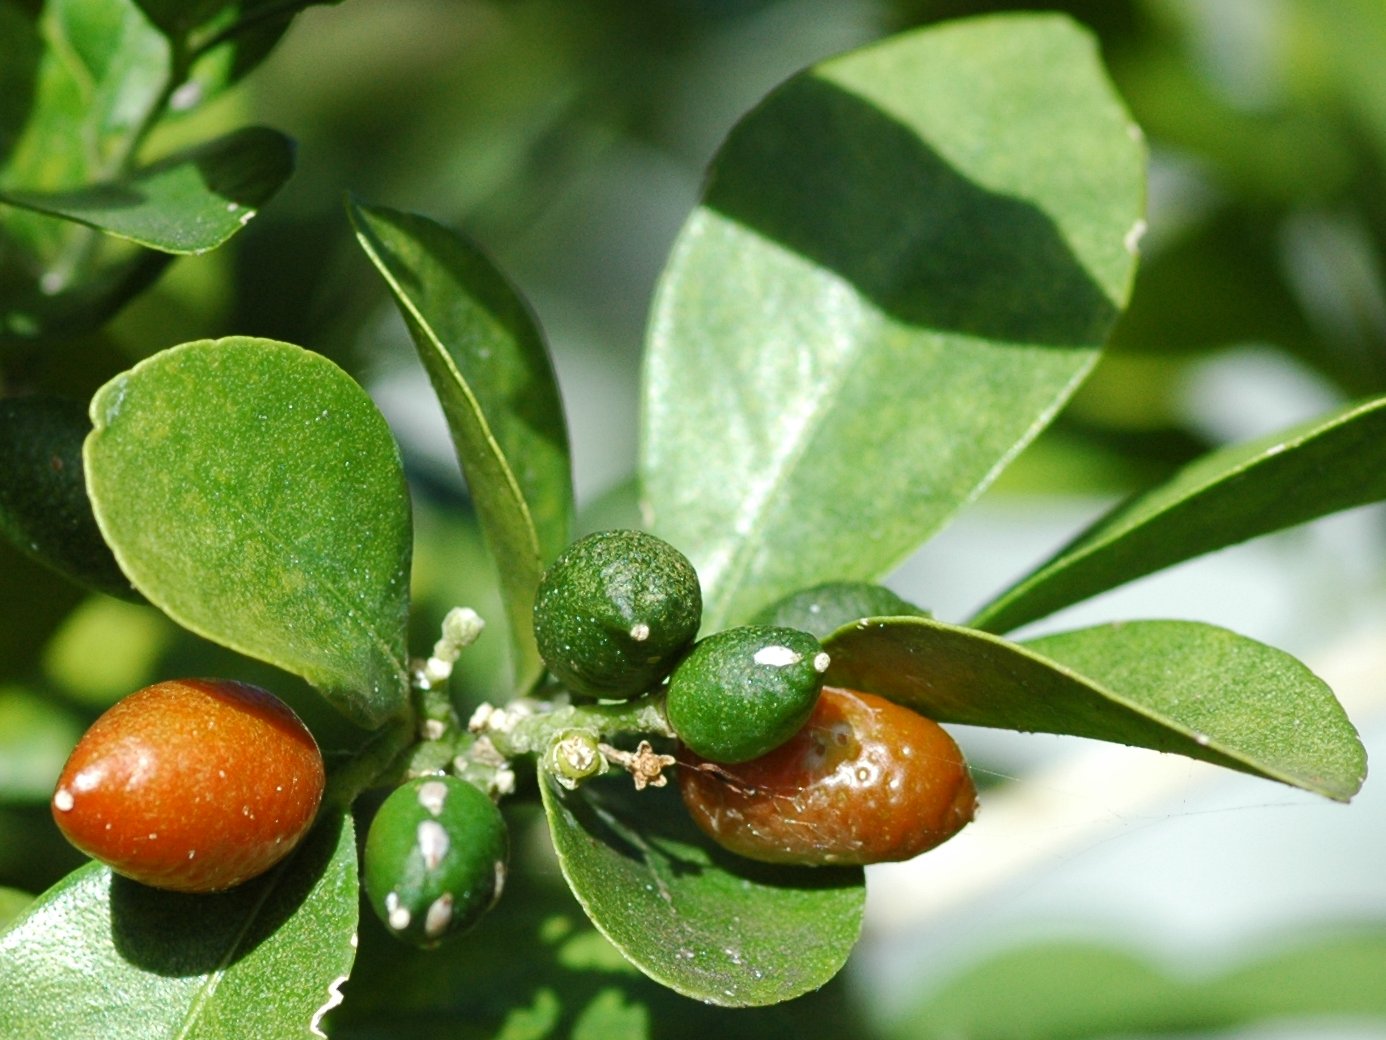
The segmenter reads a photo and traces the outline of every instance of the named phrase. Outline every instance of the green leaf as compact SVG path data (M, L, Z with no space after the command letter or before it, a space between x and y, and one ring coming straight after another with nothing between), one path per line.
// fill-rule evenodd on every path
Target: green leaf
M127 598L137 598L129 582L118 567L95 522L85 486L81 446L91 427L84 408L74 401L38 396L0 400L0 531L22 551L74 581L94 589Z
M543 672L531 629L533 600L543 569L568 544L573 528L573 498L567 433L555 376L541 332L522 298L485 256L457 234L424 218L351 201L347 206L360 243L390 287L442 405L481 525L496 563L513 637L518 686L528 688Z
M816 67L783 85L735 128L713 165L705 197L682 231L658 290L648 338L640 473L653 530L690 555L705 583L707 627L714 630L795 589L830 579L874 580L889 570L973 497L1047 423L1090 368L1128 293L1143 202L1143 149L1137 132L1104 76L1092 38L1060 16L985 17L903 35Z
M352 823L349 816L321 822L285 866L225 894L195 896L158 891L112 875L109 869L94 862L70 875L43 896L0 937L0 1035L17 1040L129 1040L174 1036L197 1040L242 1040L247 1037L312 1038L322 1013L339 1001L338 988L352 968L357 920L357 859Z
M693 826L672 788L632 791L625 781L588 783L574 793L564 793L545 775L540 784L556 851L564 876L593 923L627 958L650 977L684 995L722 1006L759 1006L783 1001L820 987L838 972L858 938L864 901L863 872L853 868L785 868L756 863L717 849Z
M69 710L51 700L12 686L0 686L0 805L32 804L43 805L50 798L62 768L84 729L82 722Z
M201 253L221 245L254 218L260 206L275 194L293 171L293 145L284 135L264 127L248 127L174 155L119 180L48 194L23 191L0 192L0 202L71 220L160 251L183 254Z
M1346 509L1386 499L1386 397L1345 407L1301 426L1248 443L1228 446L1191 463L1166 483L1133 498L1106 515L1056 555L982 609L970 623L992 631L1006 631L1134 579L1204 553Z
M1184 621L1147 621L1110 624L1049 636L1019 645L977 631L923 619L867 621L841 630L824 642L832 658L826 681L886 696L938 721L1083 736L1175 753L1272 779L1346 802L1365 779L1366 757L1358 736L1329 688L1291 655L1215 626Z
M102 532L134 585L171 618L200 635L304 677L356 723L373 727L402 708L407 694L405 634L410 556L410 507L398 450L385 422L363 390L329 360L286 343L240 337L184 344L153 356L100 388L91 405L95 429L85 445L88 488Z

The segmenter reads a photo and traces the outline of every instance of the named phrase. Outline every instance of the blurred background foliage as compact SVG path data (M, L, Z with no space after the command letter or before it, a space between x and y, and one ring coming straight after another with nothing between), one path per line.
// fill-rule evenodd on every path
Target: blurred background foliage
M39 392L81 399L137 359L182 341L239 333L288 340L335 358L371 389L401 439L416 496L416 650L427 648L447 607L468 602L501 625L493 582L431 393L382 284L354 242L341 205L344 193L435 218L472 235L528 295L550 339L570 412L579 498L594 526L629 517L642 332L651 293L671 240L696 198L705 165L728 128L772 86L803 65L892 32L958 16L1017 9L1065 10L1090 28L1151 149L1150 223L1132 304L1099 368L1058 423L1003 477L997 494L1070 492L1114 496L1151 482L1216 443L1297 420L1249 388L1288 385L1315 406L1386 391L1386 7L1377 0L1091 0L1044 4L925 0L353 0L305 10L259 68L148 141L150 156L247 124L271 125L297 140L297 172L257 219L221 250L179 258L109 321L82 334L0 339L0 396ZM763 1033L768 1025L814 1036L1075 1037L1217 1032L1265 1019L1344 1019L1367 1035L1386 1035L1380 980L1386 977L1386 921L1327 934L1317 946L1242 952L1197 978L1107 947L1035 945L953 976L878 1015L841 985L786 1009L740 1015L699 1010L645 982L602 951L541 854L496 921L425 970L369 936L342 1020L343 1036L398 1036L402 991L413 1036L667 1036ZM225 674L273 686L296 705L330 748L355 736L295 680L193 639L150 608L81 592L0 543L0 920L79 861L47 821L46 794L77 732L108 703L145 682L176 674ZM13 60L0 67L0 162L22 126L42 0L0 0L0 32ZM500 632L465 657L456 687L467 701L481 701L504 659ZM532 932L516 949L539 942L554 989L494 953L513 928ZM441 971L491 972L478 990L448 989ZM1229 408L1207 388L1248 388L1250 407ZM0 259L5 231L15 213L0 208Z

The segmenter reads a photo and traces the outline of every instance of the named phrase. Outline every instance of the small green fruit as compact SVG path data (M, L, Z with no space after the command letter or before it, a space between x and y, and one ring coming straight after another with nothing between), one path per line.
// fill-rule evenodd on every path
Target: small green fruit
M617 530L588 535L567 548L545 574L538 589L534 611L534 632L539 651L552 672L574 693L595 697L623 699L642 694L660 681L695 638L701 621L701 594L696 573L687 558L668 543L638 530Z
M788 740L808 719L820 692L829 659L818 640L809 633L785 627L749 626L720 632L699 642L678 666L670 680L666 704L669 721L680 740L701 757L717 763L738 763L759 757Z
M929 617L928 612L906 601L884 586L863 582L838 581L825 583L795 592L761 610L753 619L754 624L785 626L801 629L823 639L841 627L869 617L903 616Z
M368 831L364 854L364 884L372 908L392 934L417 946L430 947L473 926L498 899L504 883L508 854L508 839L504 818L487 794L466 781L442 775L416 778L394 790L381 805Z

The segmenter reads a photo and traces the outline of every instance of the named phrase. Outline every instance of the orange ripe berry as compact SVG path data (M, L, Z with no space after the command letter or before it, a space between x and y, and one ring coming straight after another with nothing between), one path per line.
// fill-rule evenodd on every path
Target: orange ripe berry
M825 686L809 721L786 743L757 759L733 765L710 764L685 749L678 773L684 802L698 826L725 849L754 860L797 865L860 865L909 859L948 840L974 817L976 793L960 749L940 725L877 695Z
M185 892L213 892L228 889L264 872L287 855L310 828L324 792L324 762L312 734L286 704L263 689L230 680L183 679L157 683L128 696L98 718L77 744L59 778L50 808L58 827L74 846L125 876L154 887Z

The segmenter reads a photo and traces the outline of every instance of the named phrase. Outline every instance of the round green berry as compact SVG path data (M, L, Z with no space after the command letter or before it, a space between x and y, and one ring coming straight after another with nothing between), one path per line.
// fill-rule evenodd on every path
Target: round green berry
M677 667L670 680L666 704L669 721L679 739L699 756L717 763L738 763L758 757L787 741L807 720L820 693L829 658L816 638L807 632L786 627L748 626L717 633L699 642Z
M641 694L662 680L696 636L701 620L701 594L697 576L689 560L671 545L651 535L635 530L614 530L589 535L570 545L546 572L537 591L534 612L534 631L539 652L554 675L576 694L620 700Z
M801 629L821 639L845 625L870 617L903 616L928 617L928 612L908 602L884 586L863 582L836 581L821 584L795 592L763 609L752 619L755 624L783 626Z
M398 787L382 803L370 827L365 844L363 879L370 904L392 934L417 946L430 947L473 926L498 899L503 886L508 856L508 839L504 819L493 801L480 789L461 779L441 775L416 778Z

